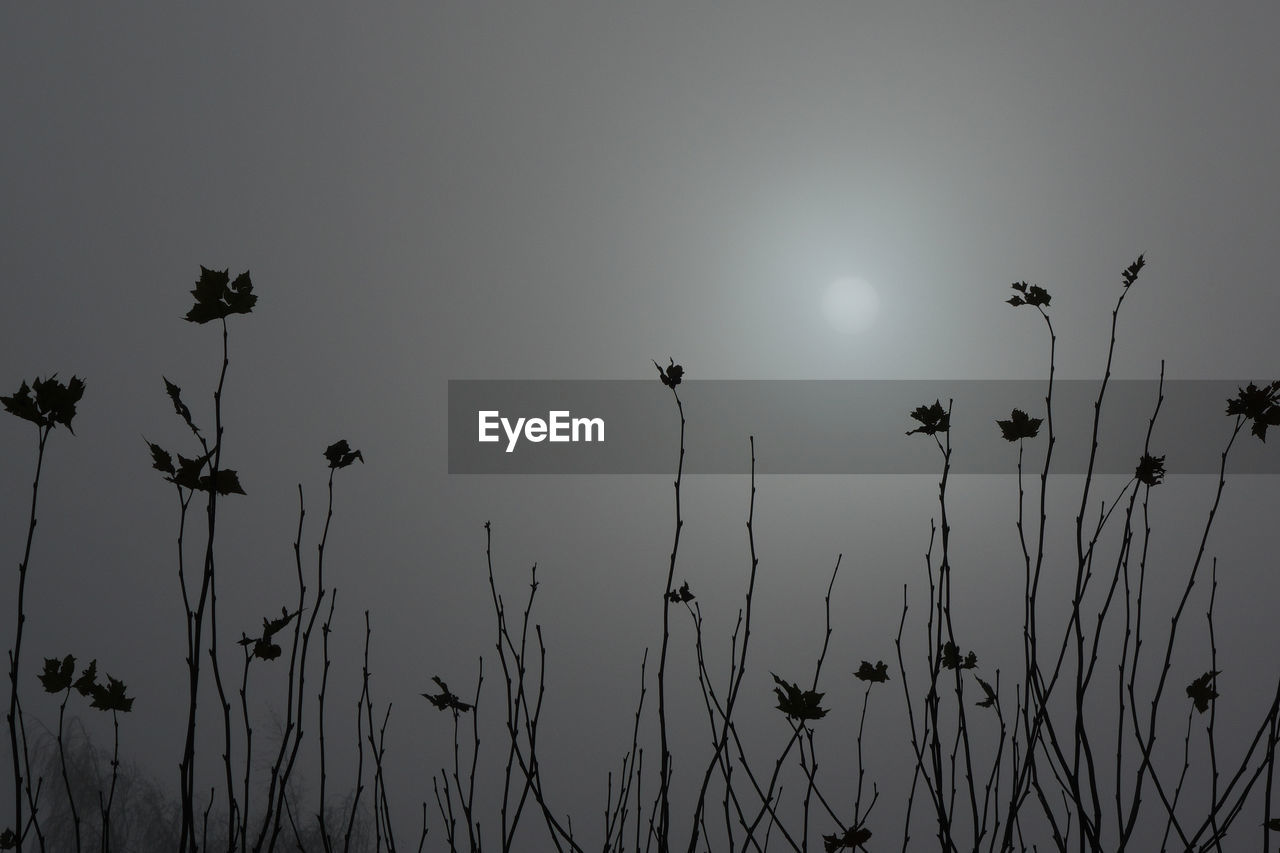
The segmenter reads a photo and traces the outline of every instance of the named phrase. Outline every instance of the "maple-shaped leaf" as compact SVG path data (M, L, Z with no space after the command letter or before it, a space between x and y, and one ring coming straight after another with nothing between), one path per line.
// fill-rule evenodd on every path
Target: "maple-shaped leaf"
M78 679L74 682L73 686L81 696L89 697L97 686L96 677L96 659L94 659L84 670Z
M177 457L178 461L176 473L167 479L179 486L194 491L202 488L202 480L201 473L212 457L213 450L197 458L189 459L178 453Z
M345 468L358 459L363 465L364 461L361 451L351 450L346 440L341 440L327 447L324 453L331 469Z
M36 404L48 419L50 425L61 424L74 434L70 424L75 414L76 405L83 395L86 386L81 378L74 376L65 385L57 381L56 374L43 381L38 379L32 383L36 394Z
M237 473L231 469L222 469L217 471L216 475L205 475L199 479L198 488L203 491L215 491L220 495L239 494L246 495L239 481Z
M167 474L171 477L177 474L173 463L172 456L157 444L148 441L144 438L152 454L153 468Z
M234 282L230 281L229 270L215 271L201 266L201 276L191 293L196 302L184 318L189 321L202 324L217 319L222 319L234 313L249 313L257 302L257 296L252 293L252 285L248 270L236 277Z
M426 693L420 694L426 698L437 708L441 710L451 710L464 713L472 709L473 705L462 701L458 696L450 691L446 683L437 676L433 676L432 680L437 684L441 691L439 694L430 694Z
M1135 476L1139 481L1148 486L1155 486L1162 482L1166 472L1164 462L1165 456L1154 456L1144 453L1135 471Z
M939 400L935 400L935 403L929 406L920 406L911 412L911 417L917 421L922 425L907 432L907 436L917 433L928 435L949 431L949 413L941 405Z
M1202 713L1208 710L1210 702L1220 696L1216 690L1216 677L1221 671L1213 670L1205 673L1193 681L1186 689L1186 693L1192 700L1197 711Z
M673 603L686 603L693 600L695 596L690 590L689 584L686 580L678 590L672 590L666 593L667 600Z
M9 396L0 396L0 402L8 412L16 416L43 426L44 421L31 395L31 389L24 380L17 392Z
M1143 254L1140 254L1135 262L1128 266L1122 274L1122 279L1124 288L1129 288L1136 280L1139 273L1145 265L1145 259Z
M974 669L977 665L976 653L972 651L962 658L959 647L953 641L947 641L942 650L942 661L945 668L954 670L959 669Z
M39 678L46 692L53 694L69 690L72 685L75 661L74 656L68 655L60 661L56 658L44 659L44 670Z
M888 678L887 665L882 660L873 666L869 661L862 660L859 669L854 673L855 677L861 680L873 683L882 683L887 682Z
M1006 301L1012 306L1030 305L1036 307L1046 307L1050 304L1051 296L1045 289L1037 285L1030 285L1025 281L1015 282L1010 286L1018 293Z
M17 848L18 838L11 828L5 828L0 834L0 850L7 850Z
M664 369L655 359L653 362L658 371L662 384L673 389L681 383L684 371L683 367L674 363L674 360L669 358L670 365Z
M1251 382L1246 388L1239 389L1236 398L1228 400L1226 412L1229 415L1240 415L1253 422L1251 432L1265 443L1267 427L1272 426L1280 426L1280 381L1258 386Z
M799 721L820 719L827 714L827 710L820 707L820 701L825 694L812 690L803 690L796 684L788 683L771 673L778 686L774 688L778 701L777 708L790 718Z
M8 412L46 429L61 424L74 434L71 422L76 412L76 405L84 393L85 385L83 380L75 376L65 384L59 382L54 374L46 379L35 379L30 386L24 381L17 392L10 396L0 397L0 402Z
M982 688L985 694L985 698L976 703L978 707L988 708L993 707L997 699L997 696L992 686L980 677L975 676L979 684Z
M96 709L123 712L131 711L134 699L126 695L127 688L125 684L109 675L107 686L95 685L92 690L92 697L91 707Z
M1009 420L997 420L1003 436L1006 440L1011 442L1026 438L1035 438L1043 419L1029 417L1026 412L1015 408L1012 412Z
M866 843L872 836L872 832L864 827L851 827L840 834L823 835L824 853L834 853L839 850L844 849L852 850Z

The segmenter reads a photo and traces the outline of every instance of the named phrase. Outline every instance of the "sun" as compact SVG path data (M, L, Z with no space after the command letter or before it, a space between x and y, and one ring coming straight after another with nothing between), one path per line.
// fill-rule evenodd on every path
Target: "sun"
M877 292L869 282L857 277L842 277L829 284L823 295L822 308L825 319L836 331L846 334L855 334L864 332L872 326L879 312L880 302Z

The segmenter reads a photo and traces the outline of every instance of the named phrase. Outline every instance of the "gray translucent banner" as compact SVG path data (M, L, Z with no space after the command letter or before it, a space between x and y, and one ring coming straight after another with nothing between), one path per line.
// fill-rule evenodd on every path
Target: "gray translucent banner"
M686 474L741 474L750 471L749 435L755 435L758 474L937 474L941 464L939 449L931 436L904 434L919 425L909 414L919 406L953 400L951 420L952 472L958 474L1015 474L1018 444L1005 441L996 422L1018 407L1034 418L1044 418L1046 382L1014 380L692 380L678 386L687 419L685 469ZM671 391L655 380L451 380L448 385L448 460L450 474L674 474L678 455L679 417ZM1167 474L1216 474L1236 418L1225 415L1226 401L1250 380L1165 380L1164 399L1151 440L1152 455L1164 455ZM1156 380L1112 380L1104 400L1095 473L1132 475L1141 455L1158 388ZM1054 473L1083 474L1087 466L1098 380L1058 380L1053 387ZM1230 452L1227 472L1241 474L1280 474L1280 427L1270 446L1259 441L1245 426ZM1047 423L1036 438L1025 441L1024 471L1039 472L1047 440ZM480 441L484 417L488 440Z

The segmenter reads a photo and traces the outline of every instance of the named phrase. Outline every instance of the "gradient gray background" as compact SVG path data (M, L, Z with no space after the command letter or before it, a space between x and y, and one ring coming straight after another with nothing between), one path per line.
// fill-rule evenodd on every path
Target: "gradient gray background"
M447 720L418 697L436 673L467 696L484 653L488 709L499 707L481 523L493 520L498 579L517 598L536 560L549 664L542 744L549 789L588 826L603 806L602 781L628 744L641 650L660 641L661 593L673 519L669 477L448 477L445 382L449 379L650 379L653 358L675 357L693 378L1035 379L1047 374L1047 340L1039 317L1003 304L1010 280L1029 279L1052 291L1061 377L1099 377L1120 271L1142 251L1150 260L1121 316L1115 376L1194 378L1274 378L1280 294L1273 285L1279 198L1276 9L1268 4L1133 3L657 4L253 4L7 5L0 14L0 282L0 390L53 371L88 379L74 438L60 431L50 441L29 591L24 663L27 710L51 723L57 713L34 682L40 657L76 653L128 681L138 701L122 728L122 752L175 788L185 705L182 612L174 570L175 496L150 465L142 436L177 449L185 437L160 383L168 375L206 424L219 360L217 332L181 321L200 265L251 271L260 300L251 317L232 317L224 463L239 470L248 496L220 504L221 635L231 640L295 597L291 551L298 481L306 488L313 544L330 442L347 437L369 463L341 472L326 574L340 588L330 688L330 737L352 727L363 609L372 609L375 700L393 701L391 795L407 838L449 741ZM918 616L936 481L928 477L766 477L756 505L761 574L747 721L767 763L788 732L772 701L768 671L805 681L821 641L821 597L837 553L846 554L824 686L840 723L824 735L847 758L858 659L890 659L903 582L911 584ZM1272 677L1276 479L1240 477L1230 483L1210 550L1220 558L1220 689L1251 722ZM1017 661L1017 627L1006 617L1021 585L1010 477L967 477L953 483L958 623L989 660ZM713 653L723 661L747 570L745 477L696 477L685 483L686 533L676 574L700 594ZM1160 489L1156 603L1181 584L1214 482L1189 476ZM897 734L902 700L898 684L873 697L868 765L881 787L876 837L896 838L909 747ZM28 423L0 418L0 540L13 566L20 556L35 441ZM819 312L823 287L849 273L871 280L883 299L880 322L859 337L831 332ZM678 620L672 675L688 725L678 749L703 749L688 625ZM1186 628L1185 682L1208 667L1201 601ZM1054 480L1062 542L1078 495L1072 478ZM15 578L0 587L0 636L11 636ZM1182 730L1181 688L1169 703L1171 730ZM202 770L217 769L211 717ZM276 703L259 668L259 713ZM833 758L831 786L848 774Z

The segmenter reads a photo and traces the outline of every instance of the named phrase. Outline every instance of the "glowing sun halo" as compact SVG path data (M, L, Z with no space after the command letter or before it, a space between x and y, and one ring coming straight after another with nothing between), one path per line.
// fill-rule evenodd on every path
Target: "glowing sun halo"
M879 297L872 285L863 279L854 277L845 277L833 281L825 290L822 302L823 313L828 323L836 330L845 334L853 334L866 331L874 323L879 311Z

